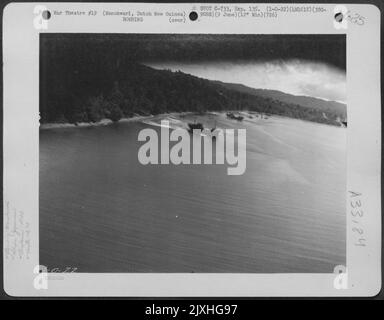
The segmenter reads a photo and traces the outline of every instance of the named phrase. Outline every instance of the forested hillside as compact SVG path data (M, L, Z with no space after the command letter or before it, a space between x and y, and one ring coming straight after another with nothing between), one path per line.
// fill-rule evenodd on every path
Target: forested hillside
M105 42L88 43L79 41L71 46L66 42L50 42L42 43L40 66L40 114L42 123L53 122L96 122L103 118L108 118L116 122L123 117L130 117L136 114L146 115L173 112L191 111L196 112L230 110L246 110L264 112L311 121L335 125L339 125L338 118L345 118L345 114L338 109L327 109L321 110L293 103L289 103L263 95L237 90L235 86L231 88L220 83L199 78L179 72L174 72L167 70L156 70L136 62L140 58L125 54L129 47L109 45Z
M329 101L313 97L288 94L277 90L261 89L256 89L252 88L239 84L228 83L218 82L227 88L241 92L250 94L262 97L265 97L284 102L290 104L296 104L301 106L329 112L336 112L341 115L342 115L342 119L346 119L347 115L346 105L342 103L334 101Z

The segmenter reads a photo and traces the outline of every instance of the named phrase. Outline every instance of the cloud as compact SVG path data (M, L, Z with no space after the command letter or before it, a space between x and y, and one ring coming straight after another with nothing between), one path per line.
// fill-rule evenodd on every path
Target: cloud
M226 61L212 62L193 62L189 63L181 62L167 62L145 63L149 66L159 69L169 69L175 71L181 71L198 77L232 83L239 83L254 88L270 89L277 90L296 95L303 95L342 102L346 103L346 77L345 72L339 69L323 63L300 60L291 60L287 61L275 60L275 61L263 62L242 61L235 63Z

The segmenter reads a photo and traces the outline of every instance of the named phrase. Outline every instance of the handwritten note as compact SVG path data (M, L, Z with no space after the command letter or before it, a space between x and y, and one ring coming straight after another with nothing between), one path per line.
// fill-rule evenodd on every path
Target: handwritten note
M29 259L30 257L31 245L31 241L30 237L31 233L30 227L30 223L27 219L23 211L18 210L10 205L8 201L5 203L4 214L5 212L4 221L4 256L6 260Z
M349 191L349 202L352 226L351 230L353 234L354 238L354 245L360 247L364 247L367 245L366 241L366 237L364 228L363 223L364 216L365 214L363 210L362 193L354 191Z

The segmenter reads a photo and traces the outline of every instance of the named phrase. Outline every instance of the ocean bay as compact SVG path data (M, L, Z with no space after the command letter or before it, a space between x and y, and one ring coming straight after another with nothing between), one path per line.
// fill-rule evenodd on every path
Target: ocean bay
M216 121L218 127L232 129L244 128L247 132L247 170L241 176L228 176L224 165L143 165L138 162L137 154L140 144L137 140L138 132L146 128L161 130L157 125L161 119L155 118L150 121L124 122L99 127L50 129L40 131L40 263L52 267L76 266L79 272L313 272L331 273L335 265L345 263L345 240L346 132L344 128L273 116L266 120L248 118L241 122L232 121L221 115L175 116L168 119L176 127L198 120L211 128Z

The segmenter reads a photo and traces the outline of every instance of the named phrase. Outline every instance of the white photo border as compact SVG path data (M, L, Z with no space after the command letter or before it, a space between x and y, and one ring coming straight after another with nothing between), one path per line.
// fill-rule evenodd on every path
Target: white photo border
M186 13L208 4L88 3L9 3L3 11L3 52L4 106L3 145L4 165L3 169L4 203L4 249L12 238L10 223L16 219L24 225L23 236L28 236L27 247L13 254L11 259L4 250L4 291L11 296L136 296L164 297L285 296L374 296L381 290L381 122L380 73L380 10L371 4L342 4L353 14L358 14L365 17L365 23L361 25L350 20L346 29L336 29L334 23L334 9L337 4L293 4L298 7L308 6L326 8L325 12L313 14L307 12L282 14L276 19L260 19L244 18L235 20L223 18L212 19L200 17L197 21L187 21L182 24L171 24L166 17L151 17L140 23L126 23L115 16L55 16L48 20L46 29L36 28L36 19L41 12L41 8L46 8L50 11L61 10L99 11L132 10L182 11ZM347 184L346 205L347 241L347 269L348 287L335 289L335 277L342 276L331 272L327 274L238 274L216 273L209 274L185 273L65 273L53 274L38 273L39 256L39 33L166 33L263 34L347 34L347 106L348 114L347 143ZM356 205L364 212L363 217L356 217ZM255 4L225 4L225 6L247 6ZM44 276L48 277L48 286L44 287ZM360 245L362 236L360 230L364 235L364 246ZM256 4L263 9L268 4Z

